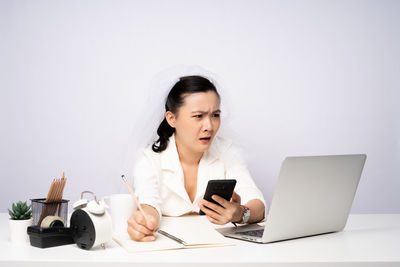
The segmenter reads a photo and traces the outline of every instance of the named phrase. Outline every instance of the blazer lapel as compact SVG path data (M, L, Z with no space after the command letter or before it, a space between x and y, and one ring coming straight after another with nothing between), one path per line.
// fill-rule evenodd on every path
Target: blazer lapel
M201 160L200 160L198 172L197 183L197 189L196 196L194 202L198 201L198 200L203 198L207 185L209 180L218 179L225 179L225 167L222 161L219 160L218 155L218 146L219 144L216 138L213 143L209 149L205 151Z
M161 153L161 167L164 173L164 181L168 188L180 196L185 200L191 202L184 187L184 176L182 168L180 163L175 141L175 137L174 134L170 137L168 145L165 151Z

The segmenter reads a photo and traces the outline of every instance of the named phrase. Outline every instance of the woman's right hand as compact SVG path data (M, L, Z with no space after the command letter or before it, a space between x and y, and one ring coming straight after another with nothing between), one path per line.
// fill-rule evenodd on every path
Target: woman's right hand
M134 211L130 218L128 220L128 226L127 231L129 235L132 240L146 242L153 241L156 239L154 233L158 226L159 222L159 216L157 210L153 207L149 205L144 204L140 206L142 207L146 215L147 221L139 210Z

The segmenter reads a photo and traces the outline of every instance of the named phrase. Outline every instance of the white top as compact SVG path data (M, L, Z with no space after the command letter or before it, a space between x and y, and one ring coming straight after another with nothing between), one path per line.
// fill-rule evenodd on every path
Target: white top
M174 133L170 138L167 148L160 153L153 152L150 146L146 148L136 166L134 174L134 187L141 204L148 204L156 208L159 214L170 216L179 216L193 212L199 212L198 201L202 199L207 185L208 181L214 179L237 179L235 192L240 195L242 204L246 204L249 200L258 199L262 201L265 206L265 201L261 192L255 184L238 149L232 143L232 141L216 136L209 148L203 155L199 163L197 182L197 193L192 204L184 186L184 174L180 163L175 141Z

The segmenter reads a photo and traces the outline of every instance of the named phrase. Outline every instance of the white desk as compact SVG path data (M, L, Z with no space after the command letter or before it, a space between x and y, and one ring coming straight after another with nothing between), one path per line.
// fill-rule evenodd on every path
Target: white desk
M82 266L187 266L200 266L204 267L221 266L266 266L400 266L400 214L350 215L346 228L342 232L268 244L256 244L232 239L237 246L211 248L187 249L129 254L112 241L105 250L100 248L88 251L79 249L76 245L69 245L44 249L28 246L13 246L8 240L8 214L0 213L0 266L71 266L75 267Z

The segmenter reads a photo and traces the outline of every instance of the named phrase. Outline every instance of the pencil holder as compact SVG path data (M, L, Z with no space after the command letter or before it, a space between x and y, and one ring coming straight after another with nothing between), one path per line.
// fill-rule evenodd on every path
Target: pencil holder
M61 218L63 222L65 227L67 227L68 221L68 204L69 200L64 199L58 202L46 202L46 198L42 198L38 199L31 199L32 207L32 211L33 225L37 225L40 226L42 222L43 219L47 216L57 216Z

